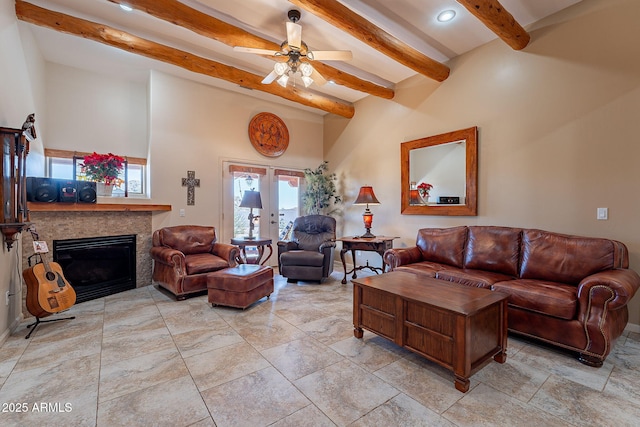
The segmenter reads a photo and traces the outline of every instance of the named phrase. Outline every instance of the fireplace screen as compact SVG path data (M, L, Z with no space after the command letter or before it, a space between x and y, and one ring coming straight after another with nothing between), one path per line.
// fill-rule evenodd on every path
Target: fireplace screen
M122 236L115 236L60 240L53 240L54 249L53 258L61 267L66 278L76 292L78 303L136 288L136 235L124 235Z

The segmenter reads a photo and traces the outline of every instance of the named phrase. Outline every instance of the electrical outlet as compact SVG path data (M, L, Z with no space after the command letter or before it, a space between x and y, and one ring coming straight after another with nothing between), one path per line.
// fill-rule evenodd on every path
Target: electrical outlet
M6 298L5 301L5 305L7 305L7 307L10 303L10 291L6 291L5 298Z
M608 208L604 207L606 208L597 208L597 220L607 220L608 218Z

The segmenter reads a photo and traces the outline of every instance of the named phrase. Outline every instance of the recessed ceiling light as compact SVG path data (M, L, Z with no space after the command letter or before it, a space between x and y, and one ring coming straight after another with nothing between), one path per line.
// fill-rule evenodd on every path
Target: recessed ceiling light
M124 4L121 4L119 5L121 9L125 11L130 12L134 9L133 8L129 6Z
M448 22L452 20L455 17L456 13L454 10L446 10L437 15L437 20L440 22Z

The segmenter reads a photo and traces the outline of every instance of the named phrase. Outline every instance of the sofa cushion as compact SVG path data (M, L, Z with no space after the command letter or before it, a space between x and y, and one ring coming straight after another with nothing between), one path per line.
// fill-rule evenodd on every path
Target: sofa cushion
M420 261L422 262L411 263L400 266L396 268L396 270L409 272L416 273L424 275L431 277L436 277L436 273L441 270L448 268L455 268L446 265L428 261Z
M467 226L459 226L461 227L443 228L427 228L419 230L416 243L422 254L424 260L450 265L462 268L465 243L467 238Z
M493 283L501 281L514 279L512 278L514 277L494 272L468 269L445 269L437 272L435 277L438 279L457 283L468 286L490 289Z
M221 257L208 253L186 255L185 258L186 273L189 275L194 274L205 273L214 271L229 267L229 263Z
M293 250L282 253L280 257L280 261L282 265L291 266L301 266L322 267L324 262L324 254L317 251L297 250Z
M159 230L160 236L160 245L172 248L184 253L186 255L210 252L216 240L215 227L195 226L189 225L187 226L179 226L167 227Z
M571 320L576 317L578 301L577 294L577 288L574 286L555 282L538 280L519 279L510 281L493 283L492 290L502 292L509 295L508 302L512 306L544 314L550 316L567 320Z
M532 229L523 231L522 238L522 259L519 278L526 279L537 279L576 285L584 278L597 272L614 268L615 247L613 241L605 239L572 236Z
M513 277L517 276L520 251L521 235L521 229L506 227L484 226L470 226L466 245L464 267L470 269L491 271L505 274Z

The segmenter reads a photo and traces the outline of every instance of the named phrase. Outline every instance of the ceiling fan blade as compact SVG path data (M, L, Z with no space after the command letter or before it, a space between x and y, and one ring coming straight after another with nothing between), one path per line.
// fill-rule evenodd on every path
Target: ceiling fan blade
M278 52L271 50L246 47L238 46L234 46L233 49L234 51L246 53L251 53L260 55L264 55L275 56Z
M301 37L302 29L301 25L297 24L293 22L286 22L287 34L287 42L290 47L300 50L301 46Z
M271 71L261 82L263 84L269 84L273 82L278 76L278 75L275 71Z
M314 51L307 53L307 57L312 60L335 60L346 61L351 60L353 56L351 51L343 50L338 51Z
M315 84L321 86L327 83L327 80L318 72L317 72L314 67L310 77L312 78Z

